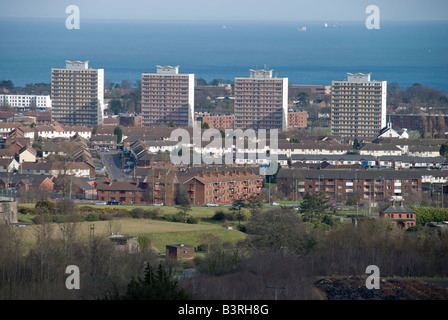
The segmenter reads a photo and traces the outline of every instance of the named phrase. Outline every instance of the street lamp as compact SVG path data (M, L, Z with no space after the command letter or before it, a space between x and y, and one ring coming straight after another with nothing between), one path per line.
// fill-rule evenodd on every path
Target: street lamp
M442 204L442 208L444 208L444 186L446 186L442 184L441 194Z

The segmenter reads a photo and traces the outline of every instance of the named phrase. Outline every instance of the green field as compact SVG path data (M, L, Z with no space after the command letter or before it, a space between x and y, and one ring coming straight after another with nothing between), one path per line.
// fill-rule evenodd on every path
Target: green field
M170 222L161 220L124 218L115 218L109 221L81 222L78 232L79 236L88 239L91 225L95 225L95 235L107 237L111 232L118 232L123 235L143 237L150 241L159 251L164 252L166 245L182 243L197 246L206 242L208 238L218 239L223 242L230 242L235 243L246 238L246 234L237 229L238 222L232 222L233 229L225 228L221 222L200 221L203 219L211 218L217 210L229 211L229 205L217 207L193 206L189 214L199 219L199 224L190 224L175 222ZM161 211L160 215L175 214L179 209L173 206L165 206L157 207L146 205L124 205L120 206L100 205L90 205L93 208L112 210L126 210L130 211L136 208L141 208L145 210L157 208ZM20 228L24 233L25 240L33 242L38 225L32 225L25 228ZM32 222L33 215L25 215L19 214L19 220L25 222ZM278 201L281 205L288 206L296 205L300 202L292 201ZM19 208L22 207L33 208L35 204L19 204ZM59 227L55 224L55 236L60 236ZM279 206L273 206L265 203L265 208L279 208ZM89 205L77 205L80 209ZM340 214L349 214L354 212L348 211Z
M150 241L159 251L164 252L166 245L182 243L197 246L207 241L206 239L212 237L223 242L230 242L235 243L246 238L246 234L238 231L236 227L229 229L223 226L221 222L209 222L200 220L198 224L191 224L148 219L117 218L107 221L99 221L91 222L87 221L79 223L78 236L87 239L90 233L90 226L95 225L95 235L106 237L112 232L118 232L123 235L143 237ZM135 208L150 209L157 208L161 210L161 215L170 214L175 214L178 210L176 207L170 206L159 207L135 205L111 206L94 205L93 208L106 208L109 210L131 210ZM198 206L192 208L189 214L199 219L212 217L217 210L228 210L228 207L202 207ZM24 238L32 243L35 239L36 230L40 227L37 225L32 225L25 228L20 228ZM23 222L32 222L33 215L29 215L19 214L19 220ZM54 223L54 236L59 237L60 233L58 225ZM34 204L19 204L19 208L22 207L33 208ZM78 205L79 209L87 205Z

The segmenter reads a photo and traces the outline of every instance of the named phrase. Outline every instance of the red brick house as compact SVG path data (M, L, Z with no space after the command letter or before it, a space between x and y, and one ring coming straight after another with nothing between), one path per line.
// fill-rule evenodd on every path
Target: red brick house
M379 216L382 218L388 218L392 220L394 226L402 229L406 229L412 227L416 225L416 212L403 205L403 200L398 203L395 201L393 201L392 205L391 205L380 210Z
M231 203L240 196L247 198L253 194L262 194L262 188L263 178L256 173L251 169L245 169L225 168L220 170L216 169L202 171L196 174L192 177L183 182L192 203L196 204L217 203Z
M133 182L106 181L105 181L100 181L96 185L98 200L109 202L107 201L114 200L119 201L124 204L147 204L149 198L147 189L145 183Z
M48 191L54 191L54 176L50 175L43 175L21 174L11 175L10 183L10 187L16 188L18 190L25 190L27 191L33 188Z
M174 245L166 245L166 258L177 259L177 260L186 259L193 259L194 257L194 248L192 245L180 244L176 244Z

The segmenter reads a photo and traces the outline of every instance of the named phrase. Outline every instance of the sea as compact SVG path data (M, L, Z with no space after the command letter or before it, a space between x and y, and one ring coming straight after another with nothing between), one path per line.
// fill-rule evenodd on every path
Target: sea
M51 81L51 68L65 67L65 60L89 61L89 67L105 69L105 79L115 83L128 80L134 83L141 79L141 73L156 72L156 65L179 66L179 73L194 73L196 78L202 78L209 82L215 79L233 82L235 77L249 76L250 69L272 69L274 76L289 78L289 84L308 85L331 85L332 80L345 80L347 73L371 73L371 79L397 83L404 88L417 83L447 92L448 88L448 21L416 22L381 21L380 29L367 29L364 21L336 22L316 21L312 22L290 21L176 21L80 20L80 29L66 29L65 19L0 18L0 80L12 80L15 86Z

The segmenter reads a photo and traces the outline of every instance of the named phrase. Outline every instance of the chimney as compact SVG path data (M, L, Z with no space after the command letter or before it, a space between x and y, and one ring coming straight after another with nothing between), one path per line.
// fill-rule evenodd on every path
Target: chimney
M400 202L400 206L403 207L404 201L402 199Z

